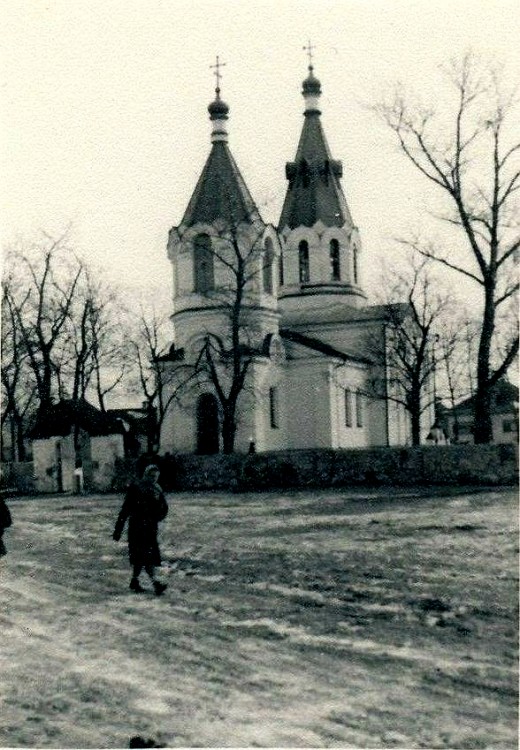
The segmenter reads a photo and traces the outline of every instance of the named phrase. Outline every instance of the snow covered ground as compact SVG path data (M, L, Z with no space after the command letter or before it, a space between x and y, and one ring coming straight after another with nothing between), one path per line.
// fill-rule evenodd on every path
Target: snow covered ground
M5 535L8 556L0 560L0 747L124 748L137 733L167 747L517 748L518 507L516 491L385 490L243 494L169 495L170 512L160 531L164 563L161 574L170 587L162 598L130 592L125 543L112 541L111 535L121 496L15 498L9 501L14 525Z

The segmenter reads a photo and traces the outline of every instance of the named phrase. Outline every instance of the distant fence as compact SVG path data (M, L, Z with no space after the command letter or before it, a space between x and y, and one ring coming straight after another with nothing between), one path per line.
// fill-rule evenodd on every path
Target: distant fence
M394 447L343 450L323 449L269 452L247 455L241 454L204 456L191 454L156 456L143 456L138 459L117 459L109 491L122 492L131 480L139 476L147 463L156 462L161 470L161 483L166 491L213 490L250 491L275 489L328 487L442 485L484 485L495 486L516 484L518 480L518 445L453 445L447 446ZM2 492L34 493L33 463L18 464L2 464Z

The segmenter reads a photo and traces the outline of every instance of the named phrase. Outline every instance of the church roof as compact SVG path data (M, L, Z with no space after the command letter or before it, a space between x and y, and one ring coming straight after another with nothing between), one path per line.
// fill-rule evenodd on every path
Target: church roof
M405 314L410 309L407 303L380 304L368 305L358 308L340 303L326 303L321 307L313 309L310 318L308 310L303 309L299 312L291 312L290 322L292 326L304 326L308 328L309 324L314 325L341 323L352 324L358 323L377 322L383 323L389 319L390 315Z
M286 164L286 174L289 184L279 222L279 229L289 228L293 229L299 226L313 226L318 220L326 226L343 226L347 223L354 225L339 180L342 175L342 163L333 159L321 124L320 113L315 104L315 98L320 95L319 81L314 78L312 72L304 83L303 93L307 103L305 118L295 160Z
M259 217L259 213L248 189L228 146L225 141L215 141L182 220L182 225L188 227L200 222L210 224L219 218L235 226L242 221L249 221Z
M298 332L287 329L280 329L280 335L283 339L306 347L331 357L338 358L344 361L351 361L363 364L371 364L371 360L355 354L344 352L317 338L302 334Z

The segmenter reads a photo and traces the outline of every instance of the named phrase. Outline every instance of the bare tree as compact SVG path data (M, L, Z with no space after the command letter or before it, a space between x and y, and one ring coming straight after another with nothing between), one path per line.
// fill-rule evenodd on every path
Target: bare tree
M219 295L222 304L226 309L228 329L223 336L207 332L197 365L198 374L205 373L215 389L222 412L222 441L224 453L233 453L237 426L237 407L239 398L244 388L247 375L252 363L255 351L251 341L251 322L247 305L247 287L253 276L250 269L251 261L257 254L254 249L244 250L236 232L232 231L226 239L226 245L232 249L232 259L226 257L228 253L215 251L216 258L226 266L234 282L225 290L221 289Z
M17 330L33 375L38 399L38 414L43 415L51 406L56 388L56 363L63 358L63 342L71 309L84 269L82 264L65 245L63 238L56 240L47 238L41 244L26 251L17 251L7 256L12 280L12 307Z
M520 142L513 140L509 126L515 104L512 96L507 97L502 94L498 73L488 68L479 67L471 55L466 55L460 64L453 63L447 74L456 94L454 107L441 118L430 108L409 104L399 89L392 102L379 105L376 109L396 135L401 150L418 172L441 191L448 200L450 209L438 218L452 226L463 240L462 251L423 242L417 237L403 241L424 257L429 258L478 285L481 291L482 312L477 355L474 432L475 442L484 443L492 440L491 413L491 394L493 387L517 358L519 344L517 327L500 351L495 347L498 319L505 304L518 292L518 281L514 272L520 247L518 195L520 184L519 154ZM447 121L449 135L444 139Z
M86 265L67 245L63 236L56 240L47 236L32 245L25 243L7 254L7 276L3 284L4 352L11 351L9 361L5 360L2 377L11 413L19 413L24 400L16 390L23 370L27 387L32 382L39 417L43 417L56 399L80 400L96 393L100 408L104 409L104 399L122 379L128 366L126 341L122 321L122 308L114 291L99 281L94 281L93 274Z
M134 387L142 396L147 409L148 424L147 447L149 453L155 452L158 448L162 426L169 406L185 389L194 376L193 368L179 366L173 370L165 365L171 339L168 328L168 320L166 316L161 316L153 306L147 310L141 305L139 316L135 321L133 333L128 337L134 365L134 377L137 382Z
M466 317L455 317L451 315L444 318L440 333L435 343L435 354L437 382L441 381L440 386L437 390L437 400L436 407L441 403L447 402L454 416L454 431L452 437L456 443L459 429L457 412L454 407L462 400L472 395L473 371L476 359L471 356L471 351L467 347L473 343L473 337L467 337L472 322Z
M27 354L25 350L18 324L17 310L12 287L12 279L6 278L2 283L2 308L1 341L2 356L1 369L2 401L1 426L3 430L8 422L10 426L12 456L14 460L23 461L25 457L25 446L24 442L25 420L34 402L35 388L30 378L27 363ZM27 300L25 295L18 303L22 312Z
M95 395L99 407L102 411L106 410L106 398L123 380L129 368L129 350L124 321L127 316L116 292L98 280L94 280L92 272L86 268L82 284L70 313L68 326L71 369L69 376L70 383L69 390L73 399L85 398L88 393Z
M421 440L421 416L434 405L436 397L435 387L436 363L434 348L440 334L442 318L449 306L448 297L435 290L435 282L425 261L420 264L413 263L403 272L393 271L385 281L386 296L384 300L384 336L379 331L367 335L366 350L381 374L370 381L367 394L371 398L383 399L401 405L410 415L412 444L419 445Z
M272 293L274 252L265 251L262 245L265 226L254 206L246 213L228 197L226 219L222 219L210 250L215 265L222 273L220 282L203 291L205 296L215 302L222 313L224 323L221 330L206 332L195 365L195 373L199 381L208 381L213 388L220 407L222 448L224 453L232 453L235 448L235 440L238 424L238 408L241 395L249 388L248 374L261 346L261 328L256 317L259 286L266 282ZM222 190L226 196L226 189L224 184Z

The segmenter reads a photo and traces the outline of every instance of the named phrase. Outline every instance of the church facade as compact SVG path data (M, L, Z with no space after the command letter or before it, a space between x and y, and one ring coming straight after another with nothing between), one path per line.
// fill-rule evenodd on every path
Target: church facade
M388 400L369 398L369 381L388 377L383 365L368 354L367 339L386 341L384 307L368 304L362 285L363 258L362 245L341 185L342 164L331 155L321 121L319 105L321 86L311 64L303 84L304 120L294 160L286 164L286 194L277 228L264 222L229 149L227 126L229 108L221 98L218 84L215 99L208 107L212 128L210 153L180 224L169 231L168 249L173 281L173 346L162 360L171 402L161 430L161 453L238 451L316 448L321 447L341 448L407 444L410 439L409 419L402 407Z

